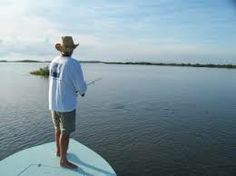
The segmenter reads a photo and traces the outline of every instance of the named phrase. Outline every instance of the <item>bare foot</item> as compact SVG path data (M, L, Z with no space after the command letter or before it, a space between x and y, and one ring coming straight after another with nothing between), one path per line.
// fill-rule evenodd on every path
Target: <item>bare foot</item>
M78 166L72 163L67 160L63 161L61 161L60 164L60 166L65 168L72 169L77 169L78 167Z

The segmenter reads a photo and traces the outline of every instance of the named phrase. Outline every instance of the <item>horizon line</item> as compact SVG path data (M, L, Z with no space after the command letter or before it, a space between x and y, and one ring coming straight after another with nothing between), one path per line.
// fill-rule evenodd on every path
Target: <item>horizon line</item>
M192 63L172 63L154 62L122 62L106 61L93 60L89 61L80 61L78 62L85 63L95 63L108 64L112 64L129 65L148 65L153 66L170 66L187 67L199 67L216 68L223 68L232 69L236 69L236 64L210 64ZM8 62L19 63L49 63L52 61L48 61L30 60L18 60L14 61L0 60L0 63Z

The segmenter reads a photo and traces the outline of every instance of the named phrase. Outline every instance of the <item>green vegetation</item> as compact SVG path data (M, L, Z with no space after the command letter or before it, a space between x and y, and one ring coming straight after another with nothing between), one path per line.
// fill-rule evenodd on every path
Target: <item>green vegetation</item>
M50 61L45 61L31 60L18 60L12 61L4 60L0 60L0 62L5 62L16 63L14 62L21 63L50 63Z
M108 64L122 64L129 65L127 64L136 65L150 65L167 66L172 66L189 67L199 67L216 68L220 68L235 69L236 67L236 65L228 64L203 64L195 63L197 64L185 63L159 63L143 62L103 62L101 63Z
M144 62L115 62L99 61L81 61L81 63L97 63L110 64L114 64L131 65L149 65L166 66L170 66L187 67L199 67L216 68L220 68L235 69L236 67L236 65L230 64L203 64L195 63L197 64L185 63L160 63Z
M149 65L166 66L171 66L188 67L199 67L216 68L223 68L232 69L236 69L236 65L230 64L203 64L195 63L197 64L185 63L165 63L141 62L117 62L99 61L79 61L82 63L93 63L110 64L114 64L131 65ZM50 61L46 61L28 60L22 60L14 61L0 60L0 62L14 62L31 63L50 63ZM49 72L44 68L40 68L40 70L32 72L30 73L35 74L33 73L37 72L36 75L40 75L42 73L44 77L45 74L43 73Z
M95 61L81 61L81 63L95 63L110 64L114 64L131 65L149 65L166 66L170 66L187 67L199 67L216 68L221 68L232 69L236 69L236 65L228 64L200 64L180 63L159 63L141 62L113 62ZM30 72L31 74L36 75L45 76L45 77L49 76L49 70L48 65L47 67L41 68L38 70Z
M32 62L36 63L40 63L42 61L32 60L19 60L14 62L28 62L32 63Z
M48 65L47 67L41 68L38 70L30 72L30 74L35 75L43 76L48 77L49 75L49 70Z

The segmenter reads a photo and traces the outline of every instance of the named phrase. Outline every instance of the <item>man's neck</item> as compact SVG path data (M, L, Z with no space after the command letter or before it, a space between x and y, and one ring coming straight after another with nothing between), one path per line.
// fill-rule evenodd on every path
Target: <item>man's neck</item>
M71 57L71 55L67 55L61 54L62 57Z

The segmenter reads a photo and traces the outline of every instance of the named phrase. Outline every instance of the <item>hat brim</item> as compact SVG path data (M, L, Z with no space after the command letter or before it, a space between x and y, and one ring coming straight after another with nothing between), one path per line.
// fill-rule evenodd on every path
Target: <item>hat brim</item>
M56 43L55 46L56 49L61 52L65 52L65 50L63 46L59 43ZM78 46L79 46L79 43L77 44L76 44L72 46L71 47L72 51L73 50Z

